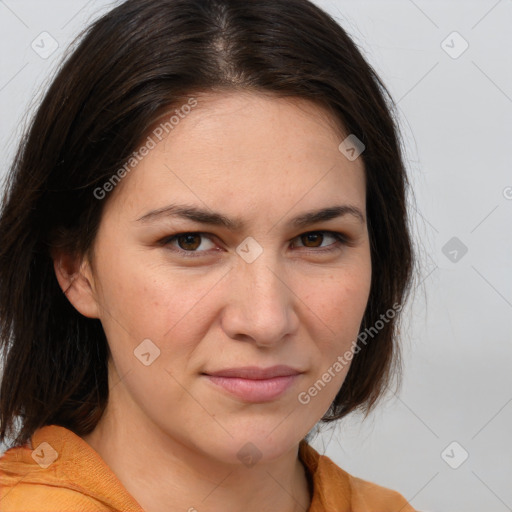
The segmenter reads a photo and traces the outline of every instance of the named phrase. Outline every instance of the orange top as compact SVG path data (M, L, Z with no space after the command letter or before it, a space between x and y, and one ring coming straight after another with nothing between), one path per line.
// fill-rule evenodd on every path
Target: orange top
M143 512L143 508L138 504L95 450L81 438L68 429L55 425L39 428L31 438L32 450L28 444L8 449L0 459L0 511L7 512L92 512L104 511ZM308 512L414 512L414 510L399 493L349 475L327 457L320 454L303 440L299 446L299 456L305 467L312 490L312 502Z

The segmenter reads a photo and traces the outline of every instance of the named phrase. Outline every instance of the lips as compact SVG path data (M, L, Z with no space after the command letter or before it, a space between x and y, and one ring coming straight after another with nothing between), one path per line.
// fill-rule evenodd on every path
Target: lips
M234 368L230 368L213 372L205 372L207 375L219 377L226 377L247 379L256 380L273 379L271 378L297 375L303 372L284 365L277 365L265 369L253 366Z
M249 367L231 368L203 374L210 383L214 385L215 389L221 390L229 395L245 402L258 403L273 401L277 399L285 393L289 388L295 384L297 380L303 372L285 365L279 365L268 368Z

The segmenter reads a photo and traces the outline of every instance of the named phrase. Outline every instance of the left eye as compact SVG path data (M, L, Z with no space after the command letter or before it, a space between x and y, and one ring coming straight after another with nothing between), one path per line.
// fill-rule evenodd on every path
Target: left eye
M215 248L216 246L211 239L213 236L206 233L198 232L185 232L166 237L160 242L165 246L169 246L178 253L184 256L196 256L202 253ZM346 237L340 233L328 231L312 231L300 235L293 240L300 240L302 247L321 250L314 252L324 252L337 249L340 244L347 244L348 242ZM332 241L326 245L322 245L330 239ZM205 246L203 239L207 241Z
M329 247L336 244L336 242L344 242L345 238L339 233L332 232L326 231L315 231L311 232L305 233L297 237L304 245L305 247L312 248L321 247L323 242L327 239L331 238L335 241L326 245Z

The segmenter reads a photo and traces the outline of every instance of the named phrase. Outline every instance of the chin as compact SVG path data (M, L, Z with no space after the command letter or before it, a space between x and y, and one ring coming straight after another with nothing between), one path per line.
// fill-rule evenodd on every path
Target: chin
M268 431L263 432L256 429L239 429L240 434L236 434L231 438L222 446L218 446L219 450L218 457L227 463L234 464L243 464L250 468L257 463L262 463L269 462L284 455L295 448L304 436L297 435L296 431L287 431L273 432L269 435ZM277 427L276 423L273 428Z

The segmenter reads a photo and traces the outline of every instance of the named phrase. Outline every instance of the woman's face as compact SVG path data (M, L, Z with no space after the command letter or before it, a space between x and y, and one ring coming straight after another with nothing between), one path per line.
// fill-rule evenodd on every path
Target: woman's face
M198 96L198 103L123 179L108 199L95 243L93 267L86 270L92 289L92 301L104 328L112 354L110 405L130 415L129 423L145 431L155 431L218 460L239 463L241 455L271 459L293 448L326 412L342 384L350 363L344 355L356 339L370 292L371 262L366 217L364 166L361 158L350 161L338 148L343 139L324 111L305 100L287 100L249 93ZM264 380L207 376L226 369L249 367L266 368L286 364L296 375ZM333 233L342 234L343 243Z

